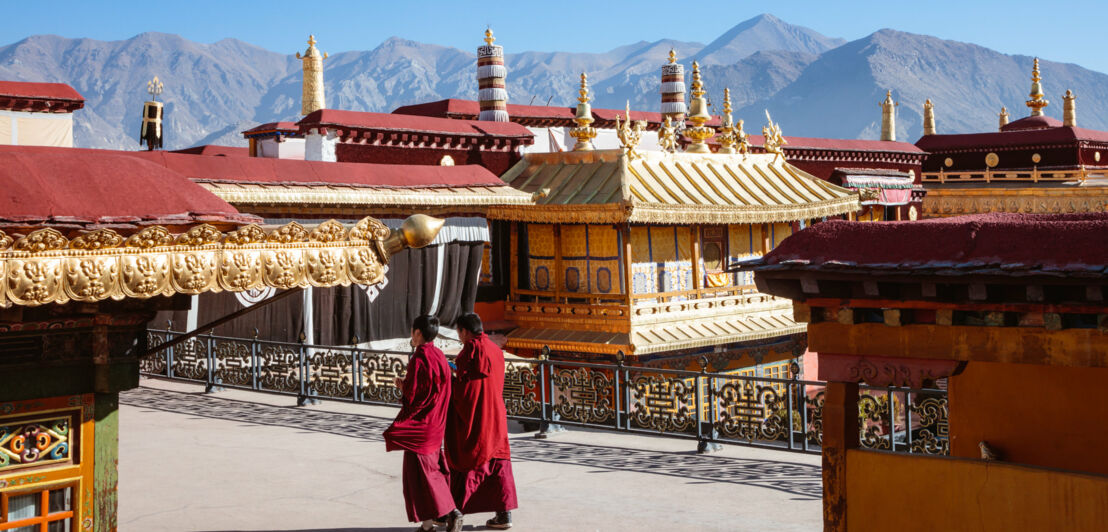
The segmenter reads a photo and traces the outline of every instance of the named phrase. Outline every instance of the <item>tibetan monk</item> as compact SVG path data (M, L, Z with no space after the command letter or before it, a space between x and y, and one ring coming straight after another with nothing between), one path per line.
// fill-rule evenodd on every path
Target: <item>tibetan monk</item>
M450 411L447 420L446 455L451 471L451 485L455 503L465 514L495 512L495 517L486 522L486 527L503 530L512 527L510 511L517 508L516 489L511 465L506 413L503 395L505 365L503 352L484 334L481 319L476 314L468 313L458 318L456 328L464 347L457 357Z
M434 522L443 517L450 532L459 532L462 528L462 515L453 501L442 449L451 393L451 370L443 352L434 346L433 341L438 334L439 324L437 318L430 316L419 316L412 323L411 344L414 348L404 379L397 379L396 384L402 391L401 408L393 423L384 433L387 451L400 450L404 452L402 481L404 498L409 521L422 523L416 532L434 530Z

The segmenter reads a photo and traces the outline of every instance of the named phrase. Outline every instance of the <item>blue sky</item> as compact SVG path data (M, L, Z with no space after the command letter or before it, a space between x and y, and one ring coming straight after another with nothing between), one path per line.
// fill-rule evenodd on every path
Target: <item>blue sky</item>
M768 2L734 1L558 1L503 0L499 2L451 1L311 1L262 0L105 2L57 0L36 5L25 0L1 0L8 5L0 22L0 44L12 43L35 33L111 40L125 39L145 31L175 33L198 42L213 42L230 36L271 50L292 53L301 49L308 33L315 33L324 51L369 50L391 36L468 49L478 46L485 26L490 24L507 51L546 51L602 52L624 44L668 38L706 43L742 21L767 11L792 24L810 27L826 35L854 40L884 27L978 44L1006 53L1039 56L1049 60L1074 63L1108 73L1108 34L1104 30L1104 1L1073 0L1064 2L998 1L847 1L837 0ZM56 16L44 16L39 10L46 7Z

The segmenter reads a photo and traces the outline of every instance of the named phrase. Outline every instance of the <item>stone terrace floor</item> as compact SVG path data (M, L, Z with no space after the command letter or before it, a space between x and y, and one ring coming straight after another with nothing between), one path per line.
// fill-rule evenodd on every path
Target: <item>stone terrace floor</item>
M120 395L119 523L121 531L339 531L386 532L415 530L406 520L400 487L401 452L386 453L381 435L397 411L393 408L329 402L314 406L294 407L295 398L239 391L204 394L201 386L143 378L142 387ZM513 513L516 531L712 530L818 530L821 526L820 456L734 446L706 455L696 455L694 441L572 429L546 440L535 440L532 433L512 433L513 462L521 508ZM482 530L490 514L467 516L465 530Z

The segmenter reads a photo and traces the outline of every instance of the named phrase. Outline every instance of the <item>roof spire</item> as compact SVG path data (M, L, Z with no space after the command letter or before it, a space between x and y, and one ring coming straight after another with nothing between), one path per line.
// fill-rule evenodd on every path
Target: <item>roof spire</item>
M662 66L661 90L661 113L664 118L669 118L674 126L679 128L684 121L687 109L685 101L685 89L683 65L676 62L677 57L675 51L671 49L668 56L668 62Z
M492 44L495 40L491 28L487 28L484 37L485 45L479 47L477 51L477 78L479 87L478 96L480 108L479 120L487 121L508 122L509 118L507 107L508 95L505 82L506 72L502 46Z
M882 110L882 124L881 141L895 141L895 109L900 103L894 102L891 96L891 90L888 90L884 101L879 103Z
M1063 98L1064 104L1063 125L1069 127L1077 127L1076 124L1075 96L1071 90L1067 89L1066 93Z
M325 98L322 67L322 61L329 56L325 53L320 53L316 46L314 35L310 35L308 41L308 47L302 56L299 52L295 56L302 61L303 78L302 87L302 104L301 115L307 115L318 110L325 108Z
M1002 109L998 116L999 119L998 124L998 130L1003 131L1003 129L1009 122L1009 114L1006 109L1006 107L1002 106Z
M723 109L721 117L721 125L718 129L717 139L720 145L717 153L726 154L732 154L737 152L734 146L736 142L731 113L732 111L729 88L725 88L724 92Z
M1031 99L1025 102L1027 106L1031 109L1031 116L1043 116L1042 109L1050 104L1044 98L1044 94L1041 85L1041 81L1039 67L1039 59L1035 58L1033 63L1031 91L1029 95Z
M924 104L923 111L923 135L936 135L936 128L933 104L930 99L927 99Z
M587 82L587 75L581 72L578 102L574 121L578 126L570 130L569 135L578 140L572 151L587 151L595 149L591 140L597 136L597 132L595 128L591 126L593 119L589 102L589 92Z
M698 62L693 61L693 79L688 121L693 123L692 127L686 127L685 134L691 141L684 151L691 153L711 153L707 142L714 134L714 130L703 125L712 118L707 109L708 105L700 74Z
M164 85L157 76L147 82L147 91L151 96L151 100L145 102L143 111L140 135L140 147L145 143L148 150L160 149L163 145L163 130L164 104L155 99L164 91Z

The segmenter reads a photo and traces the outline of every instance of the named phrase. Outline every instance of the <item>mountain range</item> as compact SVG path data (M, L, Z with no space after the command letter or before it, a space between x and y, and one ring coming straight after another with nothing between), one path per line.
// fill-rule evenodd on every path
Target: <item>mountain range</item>
M687 81L691 81L691 61L699 61L714 115L720 113L723 87L730 87L735 116L746 120L749 133L759 131L768 109L787 135L878 139L881 118L878 103L889 89L898 103L897 139L913 142L921 133L923 100L933 100L940 134L994 131L1001 106L1006 106L1014 119L1024 116L1032 58L1004 54L981 46L885 29L851 42L787 23L771 15L761 15L738 24L708 44L670 40L642 41L601 53L517 52L504 42L511 103L568 106L574 104L579 72L588 72L596 107L658 110L660 69L672 47L686 67ZM86 97L86 107L76 113L75 142L82 147L135 149L147 81L156 75L165 83L166 145L171 149L203 144L245 145L240 132L259 123L298 119L301 81L300 62L291 54L273 52L231 38L205 45L170 34L144 33L127 40L110 42L39 34L0 48L0 80L68 82ZM476 99L474 52L391 37L372 50L334 53L323 62L327 102L329 108L387 112L399 106L448 98ZM1079 66L1040 60L1049 116L1062 117L1062 93L1071 88L1077 96L1079 126L1108 130L1108 76ZM321 49L326 50L326 35L320 35Z

